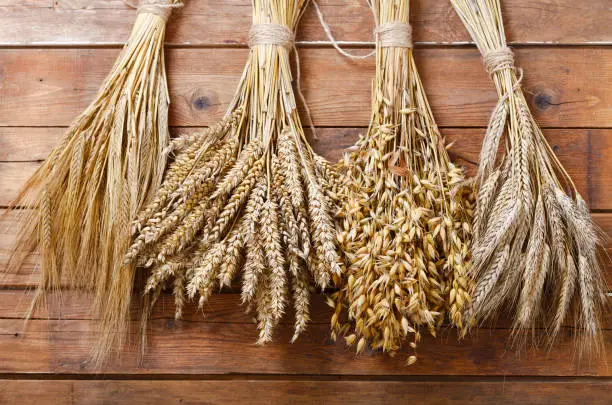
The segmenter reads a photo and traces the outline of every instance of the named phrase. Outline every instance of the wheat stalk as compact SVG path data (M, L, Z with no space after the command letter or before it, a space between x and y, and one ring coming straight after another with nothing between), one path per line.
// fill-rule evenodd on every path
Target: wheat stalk
M121 346L127 335L130 302L135 266L122 264L122 259L130 242L130 223L150 199L162 180L169 145L168 116L169 103L163 49L167 20L172 10L183 4L175 0L143 1L139 8L135 24L128 40L93 101L73 122L62 140L28 181L11 207L30 206L40 210L20 210L22 226L17 251L39 249L42 257L40 282L32 310L36 307L48 290L60 288L60 279L64 279L70 287L94 292L94 313L101 318L101 334L93 352L93 360L98 365L108 357L112 348ZM11 262L11 268L20 267L19 258Z
M473 275L477 281L473 294L475 300L466 315L479 322L496 317L505 306L513 312L515 333L532 328L540 321L550 328L549 344L554 342L572 306L579 315L578 330L587 338L582 348L592 346L601 347L600 314L604 301L605 286L597 256L600 239L585 203L571 179L549 146L529 109L521 86L522 72L514 66L514 56L507 46L499 0L450 0L483 55L487 70L495 84L499 100L493 112L482 147L478 177L480 189L477 201L475 224L476 232L472 248L474 257ZM503 152L499 153L498 146L505 139Z
M381 0L370 2L377 22L376 75L373 87L372 114L369 129L341 163L346 181L339 189L338 193L343 204L338 213L338 236L346 267L343 277L337 280L339 291L332 295L331 305L336 309L332 319L333 336L346 333L345 341L360 352L368 346L388 352L399 350L409 334L414 338L410 345L414 349L421 336L419 329L426 328L435 336L436 328L448 312L451 323L462 329L466 326L462 316L463 309L468 302L470 255L467 248L470 239L472 207L471 190L463 187L464 179L462 170L451 163L436 125L414 62L410 34L408 1ZM339 322L344 307L351 325ZM408 363L413 364L417 357L410 356Z
M274 329L289 306L292 286L296 319L294 339L305 330L309 317L309 296L311 278L323 289L340 272L333 219L336 207L333 187L339 183L339 176L331 165L315 154L307 142L299 117L293 92L289 57L294 43L294 31L308 0L253 0L253 26L251 30L249 57L233 101L223 121L201 134L182 137L172 145L177 159L170 166L159 191L134 224L134 243L125 258L127 263L143 263L150 269L149 284L156 288L147 290L149 295L172 283L177 302L182 303L180 289L190 298L198 298L201 307L218 288L229 285L238 273L242 273L242 300L256 315L260 344L272 339ZM172 272L161 271L173 263Z

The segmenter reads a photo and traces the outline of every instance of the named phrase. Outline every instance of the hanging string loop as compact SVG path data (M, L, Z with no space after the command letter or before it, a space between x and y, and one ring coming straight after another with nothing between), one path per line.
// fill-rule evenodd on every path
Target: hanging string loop
M320 23L326 35L334 48L342 55L350 59L355 60L367 59L375 54L375 50L368 53L364 55L356 55L348 52L344 50L336 40L333 35L329 26L326 21L320 8L318 4L315 0L311 0L317 14Z

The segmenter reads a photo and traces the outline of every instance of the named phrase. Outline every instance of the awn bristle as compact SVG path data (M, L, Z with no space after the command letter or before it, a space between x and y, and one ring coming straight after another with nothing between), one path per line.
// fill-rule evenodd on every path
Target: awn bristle
M101 318L101 334L93 352L93 361L98 365L105 360L113 349L121 346L127 337L130 301L135 270L135 265L124 265L122 259L130 242L130 223L149 200L161 182L166 163L169 140L168 121L169 102L163 49L167 19L172 9L182 5L177 0L147 1L139 11L130 37L94 100L71 125L60 144L54 148L47 159L27 182L12 207L38 207L38 210L20 210L22 223L17 251L40 249L42 260L39 287L29 315L48 291L60 288L60 279L65 280L69 287L94 292L93 312ZM17 259L12 261L11 267L19 267L22 263Z
M523 72L515 68L512 51L507 47L499 0L450 0L484 57L487 70L495 84L499 99L491 117L482 148L478 178L480 185L476 208L472 274L476 280L472 304L465 315L479 323L498 316L503 308L510 308L514 316L514 334L533 329L539 321L549 328L548 343L552 345L570 312L578 313L578 333L586 338L577 340L581 345L580 349L601 347L600 316L605 300L605 285L597 255L600 238L585 202L548 144L531 113L520 85ZM499 153L499 145L504 137L505 153Z
M148 267L150 272L147 294L152 295L171 285L178 304L176 315L180 315L184 297L198 297L201 308L216 290L229 285L242 268L241 298L248 309L254 311L259 331L258 343L270 342L275 327L293 302L296 316L294 340L304 331L309 320L310 279L324 289L340 271L333 218L336 209L335 192L340 178L333 167L313 151L307 142L300 121L293 92L289 57L293 44L293 33L308 0L253 0L254 11L249 58L233 102L222 122L202 134L182 137L172 144L177 154L158 192L134 224L135 240L126 257L126 263L140 263ZM267 30L274 30L274 38L266 38Z
M462 330L467 326L462 316L465 305L470 302L468 273L470 265L468 246L471 237L472 189L466 186L462 170L451 163L433 116L415 65L411 46L383 46L381 32L386 27L402 25L406 31L409 27L409 1L382 0L370 2L377 20L376 77L373 87L372 115L369 129L341 163L346 180L338 192L342 204L338 216L338 236L346 268L341 280L337 279L339 291L333 294L330 303L335 309L332 321L333 337L344 333L347 344L355 344L358 354L368 346L388 352L396 352L410 335L414 338L409 345L414 349L421 336L419 329L427 328L433 335L447 313L452 324ZM342 324L339 317L346 307L350 324ZM407 364L415 363L416 357L410 355Z

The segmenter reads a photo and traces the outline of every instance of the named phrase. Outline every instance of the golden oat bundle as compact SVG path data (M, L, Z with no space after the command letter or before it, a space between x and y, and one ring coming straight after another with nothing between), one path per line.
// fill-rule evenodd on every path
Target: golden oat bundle
M408 1L382 0L370 2L376 18L376 76L373 86L372 115L368 131L357 143L341 164L346 174L346 182L338 193L342 204L339 214L339 242L344 255L346 270L332 299L335 310L332 321L333 335L348 333L345 339L348 344L357 343L357 353L367 346L389 352L397 351L409 334L415 339L409 344L414 348L419 340L421 327L427 328L433 334L447 312L452 323L461 329L466 326L462 318L463 307L470 301L468 272L470 259L468 248L472 210L471 189L464 187L464 173L450 161L443 140L436 125L413 59ZM347 308L349 323L344 325L339 322L343 308ZM417 357L411 356L407 362L413 363Z
M550 344L554 340L569 313L574 311L580 332L591 344L601 339L599 317L604 300L604 283L597 255L599 236L591 218L588 207L545 139L529 109L520 85L522 72L515 68L513 52L507 47L499 0L451 0L454 6L484 57L485 66L495 84L499 99L489 123L481 151L478 178L480 185L476 208L473 249L473 275L477 281L473 294L473 302L468 314L479 322L495 316L505 307L512 309L515 331L534 328L537 321L543 321L549 328ZM499 145L504 138L504 153L499 153Z
M249 36L249 57L234 99L224 120L204 133L185 137L174 142L179 151L157 194L135 224L135 240L126 258L128 263L140 262L151 270L145 292L153 303L164 287L172 287L175 297L177 318L181 315L186 295L191 298L198 296L201 308L214 291L230 284L242 269L242 301L256 313L260 344L270 340L274 329L291 303L291 289L296 316L294 340L304 330L309 319L310 278L322 288L329 286L332 276L340 272L333 221L333 188L338 178L331 166L310 148L301 125L293 91L289 55L294 46L294 31L308 0L253 0L253 24Z
M163 49L167 20L173 10L183 4L172 0L156 0L141 2L133 31L93 102L72 124L59 145L54 148L47 159L28 181L13 206L32 206L39 210L21 210L23 226L16 251L21 253L39 249L42 257L40 283L32 308L38 304L48 290L60 288L60 279L64 279L70 287L95 292L94 312L103 319L103 331L97 351L93 354L96 360L104 360L110 347L121 344L126 336L130 299L135 267L123 265L123 257L130 244L130 224L161 182L165 166L169 139L168 124L168 108L169 104ZM19 266L22 259L15 254L11 266Z

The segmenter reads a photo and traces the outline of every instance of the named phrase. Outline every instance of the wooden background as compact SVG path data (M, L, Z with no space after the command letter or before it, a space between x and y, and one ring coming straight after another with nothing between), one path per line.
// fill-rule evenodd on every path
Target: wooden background
M440 340L427 339L419 348L419 362L411 367L403 366L407 353L391 358L368 352L356 358L343 344L330 341L328 323L330 312L319 295L314 298L313 321L307 334L295 344L290 344L292 318L288 315L272 343L263 348L255 345L256 327L242 311L237 294L230 292L214 296L203 315L191 307L183 321L174 321L171 300L164 296L153 315L151 343L142 367L136 366L136 351L131 348L102 372L87 367L88 354L95 337L95 324L87 313L88 297L65 291L61 308L55 304L36 314L25 333L22 318L37 278L34 256L20 273L5 277L0 288L0 404L205 403L386 403L390 401L443 404L454 400L465 403L560 403L609 404L611 400L612 319L608 314L605 321L606 351L595 361L576 363L568 325L561 341L552 351L528 350L518 353L507 345L508 323L503 321L458 344L454 331L444 331ZM1 0L0 5L0 207L5 207L53 146L72 119L91 101L133 26L135 12L119 0ZM611 0L504 0L503 7L508 39L515 47L518 65L525 70L524 85L532 108L545 133L592 208L596 220L607 234L612 234L612 6ZM174 132L191 131L214 123L225 111L246 60L246 39L252 11L249 0L190 0L169 22L166 53L172 103L171 118ZM497 95L483 68L481 58L447 0L411 0L417 62L438 123L450 140L457 140L453 155L473 173L485 126ZM314 147L331 159L336 159L368 123L374 60L350 61L340 56L328 43L311 8L299 28L299 49L302 65L302 85L321 138ZM320 0L321 7L337 38L356 53L371 50L372 17L362 0ZM11 218L0 225L0 266L4 266L17 230ZM612 280L612 266L606 265L607 279Z

